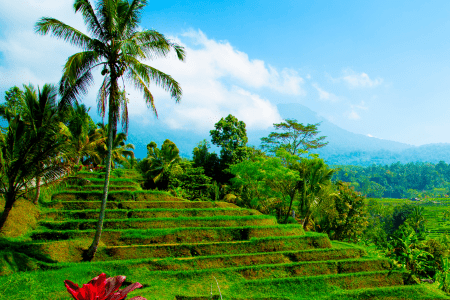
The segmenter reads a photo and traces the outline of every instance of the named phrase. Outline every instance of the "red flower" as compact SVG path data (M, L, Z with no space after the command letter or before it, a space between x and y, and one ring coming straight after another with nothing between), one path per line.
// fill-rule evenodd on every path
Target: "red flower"
M127 277L123 276L119 276L106 278L105 272L94 278L86 284L84 284L80 289L78 285L69 280L64 281L66 287L69 293L77 300L121 300L126 298L127 294L135 289L143 287L140 283L134 283L122 290L118 290ZM130 299L131 300L145 300L147 299L142 297L138 296Z

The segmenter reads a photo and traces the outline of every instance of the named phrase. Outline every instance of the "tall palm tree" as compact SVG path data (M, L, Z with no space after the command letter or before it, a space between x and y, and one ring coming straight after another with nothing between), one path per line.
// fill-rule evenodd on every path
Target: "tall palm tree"
M95 10L89 0L75 0L74 5L75 13L80 12L86 24L90 35L85 34L78 30L56 19L45 17L38 21L35 26L36 32L44 35L51 34L84 50L69 57L64 67L63 74L60 84L60 91L63 96L61 105L75 101L80 94L85 94L93 81L92 70L101 67L101 73L104 77L98 96L98 106L103 116L108 106L108 123L111 128L108 139L108 155L106 163L106 172L99 220L93 242L86 253L84 259L92 260L97 249L102 229L108 191L111 164L113 136L119 119L120 113L126 111L127 101L124 101L125 90L124 81L131 83L142 92L146 101L156 114L154 99L150 91L149 84L153 82L170 92L172 98L178 102L182 96L182 91L178 83L169 75L141 62L141 60L165 56L173 49L179 60L185 60L184 48L172 42L155 30L138 31L138 25L147 0L101 0L96 3ZM127 119L122 118L123 124L127 124ZM119 85L120 78L124 79Z

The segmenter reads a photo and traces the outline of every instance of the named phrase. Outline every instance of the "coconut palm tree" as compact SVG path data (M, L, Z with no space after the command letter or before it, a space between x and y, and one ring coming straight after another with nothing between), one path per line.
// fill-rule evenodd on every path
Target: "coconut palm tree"
M86 253L84 259L92 260L97 249L102 229L107 197L111 167L113 137L121 112L126 111L127 101L124 101L125 89L125 80L133 85L143 93L145 100L155 113L154 99L149 87L151 81L170 92L172 98L178 102L182 96L182 91L178 83L170 76L142 62L146 60L167 56L171 50L174 50L179 60L185 60L184 48L172 42L155 30L149 30L139 31L139 22L147 0L99 0L94 7L89 0L75 0L74 5L75 13L80 12L87 26L88 35L56 19L45 17L39 20L35 26L36 32L43 35L50 34L82 48L82 52L77 53L69 57L64 67L63 74L60 84L60 92L63 96L61 106L75 101L80 94L85 94L93 81L92 71L101 67L101 73L104 77L98 96L98 106L103 117L108 106L108 123L111 128L108 139L108 155L106 163L106 172L99 220L93 242ZM122 119L122 123L126 124L127 120Z

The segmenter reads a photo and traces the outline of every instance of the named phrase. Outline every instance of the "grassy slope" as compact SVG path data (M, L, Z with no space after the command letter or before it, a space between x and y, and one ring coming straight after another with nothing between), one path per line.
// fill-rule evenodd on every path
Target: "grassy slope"
M289 270L289 263L276 268L270 265L274 258L262 253L257 259L253 254L249 254L248 265L257 262L258 266L254 268L234 267L233 265L241 266L241 262L234 262L234 256L220 255L220 262L224 264L229 261L229 272L218 269L201 270L205 267L211 268L217 261L218 256L203 257L199 259L180 260L168 258L155 262L151 260L114 261L89 263L60 263L56 264L42 263L34 259L16 260L16 264L29 264L21 269L35 269L34 271L18 272L0 277L0 299L30 300L35 299L70 299L62 281L69 279L81 285L104 271L108 276L123 275L127 276L126 286L132 282L140 282L145 287L130 294L130 298L139 295L151 299L174 299L174 295L204 295L207 300L213 288L213 294L218 294L216 278L224 299L246 299L250 298L292 299L450 299L437 289L436 285L407 286L394 288L345 290L341 287L351 285L358 287L370 287L374 278L378 277L382 280L395 280L395 275L391 278L384 273L373 272L350 277L345 274L330 275L323 277L297 277L286 280L282 279ZM5 232L8 236L21 237L26 237L36 224L37 209L29 202L24 200L18 202L11 215L11 219ZM177 265L195 269L183 272L175 271L155 271L157 265L170 267ZM276 279L258 279L258 271L269 271ZM346 248L345 243L335 243L333 249ZM316 269L304 269L312 275L316 273ZM368 281L366 276L378 273ZM332 282L340 282L336 287ZM79 239L80 243L89 242ZM252 275L254 280L247 281Z

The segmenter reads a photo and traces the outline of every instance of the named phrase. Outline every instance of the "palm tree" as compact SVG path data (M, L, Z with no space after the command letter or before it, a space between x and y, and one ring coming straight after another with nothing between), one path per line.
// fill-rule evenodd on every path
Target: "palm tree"
M179 150L175 144L167 138L161 146L161 149L158 149L157 144L153 141L147 145L147 157L142 161L141 166L145 178L150 181L150 184L155 185L163 178L165 174L172 169L179 163L181 159L179 156Z
M100 163L101 159L98 149L100 147L105 148L106 138L102 136L100 129L97 129L95 124L92 120L88 113L90 111L85 106L75 103L73 107L70 110L70 117L68 118L67 127L70 134L70 149L66 155L70 165L73 169L73 167L85 162L83 159L93 162Z
M27 86L24 84L24 91L22 94L21 100L17 104L18 111L27 125L28 130L33 130L36 135L38 131L44 128L58 124L60 120L60 118L57 107L57 89L54 85L46 84L42 87L42 90L38 88L37 91L31 84ZM36 205L40 196L40 191L41 179L38 175L35 180L36 192L34 202ZM42 168L44 164L52 164L48 159L47 162L42 161L40 164Z
M322 159L317 158L309 159L304 158L301 163L297 166L297 170L301 178L297 186L299 191L300 199L299 211L304 215L303 226L306 229L310 219L312 211L312 207L315 203L317 197L326 186L330 184L330 181L335 170L333 169L329 169Z
M86 253L84 260L92 260L97 249L102 229L108 191L110 173L111 169L113 135L121 112L126 112L126 108L124 79L131 83L142 92L146 101L156 114L153 96L150 91L149 84L153 82L170 92L172 98L178 102L182 96L182 91L178 83L169 75L141 62L141 60L165 56L173 49L179 60L185 60L184 48L168 40L161 34L154 30L138 31L138 26L143 9L148 0L99 0L94 9L89 0L75 0L74 5L75 13L80 12L86 24L90 36L56 19L45 17L38 21L35 26L36 33L44 34L52 34L84 50L69 57L64 67L63 74L60 84L60 92L63 96L61 105L75 101L80 94L85 94L93 81L92 69L102 68L101 74L105 76L98 95L98 106L103 116L108 106L108 123L112 130L109 131L105 181L99 220L93 242ZM127 119L122 118L122 123L127 124ZM121 77L123 85L118 84Z
M0 108L0 114L8 123L8 127L0 131L0 194L3 194L5 201L4 211L0 217L0 230L2 229L15 202L18 198L27 194L30 190L40 185L33 182L36 178L43 179L48 182L56 180L66 173L65 167L54 158L59 156L60 153L65 151L67 138L61 134L63 124L59 122L45 122L40 126L34 127L34 123L24 120L22 116L17 110L6 107ZM31 88L26 91L31 91Z

